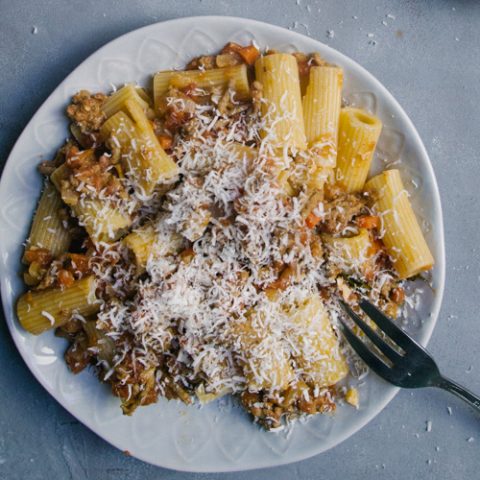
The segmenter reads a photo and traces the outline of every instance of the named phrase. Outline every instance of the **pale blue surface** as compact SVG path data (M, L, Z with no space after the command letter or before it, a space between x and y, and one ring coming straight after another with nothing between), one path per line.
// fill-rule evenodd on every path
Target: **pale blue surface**
M478 185L480 176L480 116L478 106L480 95L480 5L477 1L334 0L318 2L305 0L277 1L91 1L74 2L29 0L21 2L0 1L0 151L3 161L30 117L56 86L76 65L102 45L121 34L150 23L187 15L220 14L250 17L307 33L348 55L372 72L396 97L414 122L431 157L439 183L444 208L447 258L447 281L442 312L429 347L446 373L480 392L480 322L478 315L480 276L480 205ZM248 479L347 479L450 479L477 478L480 465L480 420L455 399L439 391L402 392L370 425L334 450L300 463L253 473L193 475L162 470L127 457L107 444L76 421L46 393L29 372L15 349L4 323L0 321L0 479L100 479L204 479L217 478ZM426 432L426 420L432 421L432 432ZM333 38L327 38L327 30L333 31ZM447 406L451 406L454 414L448 415Z

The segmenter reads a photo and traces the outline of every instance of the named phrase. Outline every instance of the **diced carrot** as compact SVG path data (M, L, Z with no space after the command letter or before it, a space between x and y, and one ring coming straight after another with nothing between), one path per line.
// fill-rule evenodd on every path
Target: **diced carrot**
M249 65L253 65L261 53L259 51L255 46L251 45L241 48L238 52L238 53L242 58L245 62L245 63Z
M372 256L376 255L379 251L384 249L384 246L382 241L378 239L372 239L371 245L369 247L367 251L367 256Z
M368 229L374 229L379 227L380 225L380 218L377 216L369 215L365 215L367 216L362 216L358 218L357 219L357 223L358 227Z
M158 135L158 139L161 146L164 150L167 150L171 148L172 146L172 137L167 135L165 135L161 134L163 135Z
M243 47L241 45L231 42L230 42L224 46L221 53L236 53L240 55L245 63L252 66L260 54L259 50L255 46L251 45Z
M305 221L306 224L308 228L312 229L320 222L321 218L317 216L312 212L310 212Z

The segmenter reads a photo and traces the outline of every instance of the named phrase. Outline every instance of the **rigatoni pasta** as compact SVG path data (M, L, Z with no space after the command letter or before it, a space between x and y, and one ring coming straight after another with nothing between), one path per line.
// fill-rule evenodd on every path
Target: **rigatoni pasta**
M131 84L127 84L104 101L101 107L107 118L122 110L126 111L126 101L132 101L138 104L145 112L149 111L150 106L147 100L145 100L142 90L137 88Z
M427 244L412 208L407 190L405 189L398 170L394 169L385 171L369 180L366 186L366 190L370 195L373 207L380 217L382 222L382 239L393 262L395 268L399 274L400 278L409 278L432 268L434 261L433 257Z
M343 72L341 68L334 66L313 66L310 70L308 84L306 92L303 98L303 108L306 139L310 147L315 149L315 153L326 162L325 167L335 167L336 161L336 154L338 134L338 127L341 103L341 96L343 80Z
M183 237L173 230L165 229L163 223L166 219L163 217L157 219L157 224L160 224L160 228L157 229L154 222L148 223L139 228L135 229L124 238L123 242L132 253L133 253L137 267L141 270L144 270L150 257L157 258L175 254L179 252L185 243Z
M50 181L46 181L42 194L35 213L27 243L26 250L38 248L45 249L54 257L56 257L68 250L71 240L71 232L64 217L62 217L62 213L63 203L59 193Z
M273 148L306 149L306 141L301 98L300 85L297 63L294 56L287 54L271 54L259 58L255 64L255 72L257 81L261 83L262 101L261 108L265 125L262 129L262 135Z
M342 353L338 339L334 332L327 312L318 295L307 298L300 306L293 308L290 312L293 327L289 333L294 349L294 356L307 377L320 387L326 387L336 384L348 374L348 366Z
M226 88L230 85L238 97L244 99L250 97L250 90L247 73L247 69L245 64L241 64L235 66L205 70L167 71L159 72L154 75L153 86L155 105L157 109L159 105L162 101L169 88L172 87L180 89L192 85L199 89L209 89L217 87Z
M367 274L373 267L373 261L376 250L372 237L368 230L364 228L360 228L358 234L348 237L335 237L328 235L324 235L323 239L329 251L329 256L330 262L338 267L343 271L350 273L356 272L362 275Z
M336 181L344 187L347 192L358 192L362 190L368 175L376 146L382 127L382 122L376 117L360 109L349 107L342 109L340 113L338 149L337 164L335 174Z
M25 330L37 335L47 330L58 327L67 322L73 313L83 316L88 316L97 312L100 308L100 304L97 300L95 294L95 279L92 275L74 283L71 287L64 289L54 289L40 290L33 292L28 292L21 296L17 304L17 314L20 322Z
M313 161L315 168L312 172L308 174L307 181L311 189L321 191L325 183L333 178L333 170L336 166L337 156L338 128L341 103L341 96L343 81L343 70L337 66L324 65L320 66L311 66L306 91L303 101L303 106L306 138L309 148L307 154Z
M257 328L256 322L253 317L258 314L252 313L243 322L234 324L234 333L239 342L244 353L241 360L249 391L256 392L263 390L278 389L286 389L294 378L294 373L289 361L289 353L283 344L280 339L276 339L269 330L261 330Z
M137 100L128 98L124 101L123 110L118 111L103 124L101 131L102 136L109 141L112 147L120 150L121 159L126 175L131 178L137 194L143 197L151 196L154 191L160 184L171 181L178 173L177 167L161 146L141 105Z
M124 244L130 249L134 256L137 267L143 270L146 266L149 257L150 257L156 237L156 233L153 225L148 224L140 228L135 230L128 234L123 240Z

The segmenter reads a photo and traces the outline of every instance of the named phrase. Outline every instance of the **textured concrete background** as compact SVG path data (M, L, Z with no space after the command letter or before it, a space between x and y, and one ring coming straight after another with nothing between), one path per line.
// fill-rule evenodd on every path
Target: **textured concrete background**
M28 120L56 86L71 70L103 44L126 32L151 23L188 15L222 14L249 17L283 26L317 38L353 58L375 75L397 98L416 125L431 157L440 187L444 210L447 258L447 284L442 312L429 348L447 373L480 393L480 325L478 316L480 277L480 157L480 115L478 105L480 97L480 2L473 0L333 0L235 1L85 0L81 1L43 0L12 1L0 0L0 156L2 164ZM0 320L0 479L73 479L77 480L142 479L290 479L407 479L479 479L480 455L480 419L455 399L440 391L402 391L379 416L360 432L333 450L304 462L274 469L227 475L191 475L160 469L125 456L82 426L51 398L35 380L16 351L4 322ZM426 420L433 422L431 432L426 431ZM452 415L447 414L447 406L452 407Z

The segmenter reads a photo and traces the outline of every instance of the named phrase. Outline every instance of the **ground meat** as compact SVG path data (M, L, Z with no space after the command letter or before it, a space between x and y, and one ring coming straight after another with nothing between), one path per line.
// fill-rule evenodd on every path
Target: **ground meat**
M156 365L149 365L137 358L133 361L132 356L132 352L128 352L120 363L115 366L115 372L109 379L112 389L113 394L119 397L122 401L121 407L124 414L131 415L138 406L151 404L157 402L158 392L156 381Z
M310 70L312 66L322 66L327 65L327 62L323 59L319 53L314 53L310 55L306 55L305 53L299 52L294 52L293 55L296 58L300 77L308 77Z
M164 125L165 129L172 134L175 132L191 120L196 110L196 103L187 95L179 90L174 88L170 88L167 97L169 101L166 107L166 111Z
M390 298L394 303L398 305L402 305L404 303L405 299L405 292L403 288L399 286L393 288L390 293Z
M67 350L65 354L65 360L72 373L76 374L80 372L89 364L92 357L92 353L88 349L88 341L86 336L84 333L80 333L80 334L76 336L74 341Z
M248 65L253 65L260 53L258 49L253 45L243 46L232 42L226 44L218 55L201 56L196 58L189 62L186 68L188 70L194 70L198 69L205 70L216 68L230 67L244 63Z
M52 261L42 278L36 289L40 290L48 288L58 288L56 287L66 288L73 285L74 281L84 278L88 274L92 272L89 263L89 259L86 255L73 253L67 253Z
M321 56L318 52L316 52L311 55L311 62L313 66L324 66L329 64L321 57Z
M249 103L242 103L238 102L235 98L235 94L234 89L229 87L223 94L220 99L218 103L218 110L222 116L226 117L230 117L238 114L245 111L249 108Z
M106 117L101 108L101 107L107 96L101 93L92 94L86 90L82 90L73 96L72 103L67 108L66 112L68 117L78 126L83 134L88 134L99 130L106 118Z
M331 234L340 234L352 221L354 217L360 214L365 208L365 203L361 196L357 194L351 194L336 192L333 196L329 196L324 203L324 216L319 226L320 231Z
M235 52L230 52L226 53L220 54L216 56L216 63L217 67L221 68L225 67L229 67L241 64L243 61L240 55Z
M97 159L94 149L90 149L81 151L75 146L71 146L66 155L66 164L71 171L69 182L72 187L78 192L81 185L88 194L89 190L88 187L93 187L97 193L101 191L106 195L110 196L120 191L122 187L119 179L111 173L111 156L103 155Z
M207 70L211 69L216 68L216 56L212 55L207 56L202 56L195 58L188 63L185 70L194 70L198 69Z
M228 42L223 48L220 55L217 55L217 65L220 66L224 61L221 57L226 54L231 55L230 65L234 65L242 63L246 63L248 65L253 65L259 56L260 54L258 48L253 45L242 46L238 44L233 42Z
M38 263L41 267L47 267L52 260L52 256L48 249L33 247L35 248L30 248L25 251L23 259L24 263L29 264L34 262Z
M313 385L309 386L302 383L276 395L269 394L265 392L244 392L241 396L241 401L244 407L254 416L255 420L267 429L277 428L281 426L283 418L294 417L304 414L311 415L318 413L334 412L335 408L335 404L332 399L335 394L332 386L327 389L317 389Z
M299 74L301 77L304 76L308 76L310 70L311 62L309 62L309 58L305 53L299 52L294 52L293 55L296 58L298 67Z
M69 139L62 148L60 148L56 154L54 159L41 162L38 167L39 172L44 175L50 176L53 171L61 165L65 160L65 154L73 144Z

